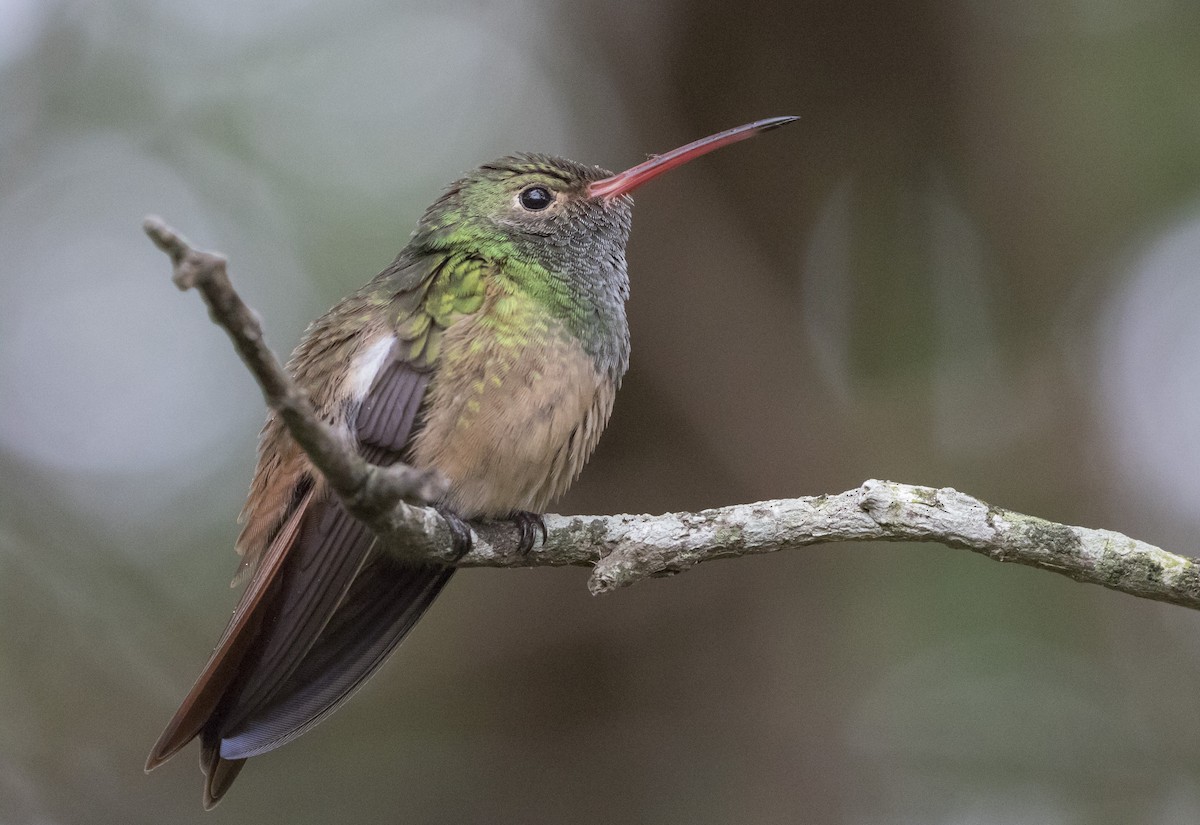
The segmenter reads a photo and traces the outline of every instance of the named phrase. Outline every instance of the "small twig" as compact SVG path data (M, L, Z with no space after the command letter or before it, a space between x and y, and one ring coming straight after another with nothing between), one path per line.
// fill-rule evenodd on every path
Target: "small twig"
M588 588L597 595L650 578L677 574L705 561L785 550L818 543L873 540L934 542L979 553L995 560L1020 563L1144 598L1200 609L1200 567L1196 561L1112 532L1065 525L993 507L950 488L938 489L874 480L841 494L736 505L694 513L600 516L545 516L549 539L526 556L519 553L510 524L476 524L474 548L457 565L490 567L594 565ZM158 218L146 218L145 232L171 257L179 289L198 288L214 321L228 332L244 362L258 381L268 405L280 414L289 430L351 511L375 532L389 551L406 557L454 562L447 525L434 508L409 505L435 501L444 488L440 476L399 465L383 468L368 464L316 415L306 394L297 386L264 343L260 321L233 290L221 255L196 251Z
M242 301L228 277L224 256L193 249L182 236L154 215L146 218L142 227L155 244L171 258L174 269L173 281L180 290L197 289L208 306L211 319L228 333L244 363L258 382L268 406L279 414L291 434L354 515L369 521L400 507L407 514L406 502L424 504L441 496L445 483L439 474L419 471L402 464L383 467L368 464L317 415L306 392L294 381L265 343L259 316Z

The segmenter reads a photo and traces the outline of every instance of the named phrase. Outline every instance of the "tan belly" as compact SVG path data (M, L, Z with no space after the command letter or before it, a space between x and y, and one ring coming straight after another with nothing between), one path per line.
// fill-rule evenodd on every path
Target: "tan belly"
M574 481L596 444L611 412L614 394L611 382L599 373L578 342L566 335L554 322L541 319L527 320L517 334L497 330L493 320L476 314L453 324L444 334L437 373L428 390L425 420L413 443L413 463L419 467L435 467L449 478L452 486L444 502L465 517L503 517L516 510L541 512Z

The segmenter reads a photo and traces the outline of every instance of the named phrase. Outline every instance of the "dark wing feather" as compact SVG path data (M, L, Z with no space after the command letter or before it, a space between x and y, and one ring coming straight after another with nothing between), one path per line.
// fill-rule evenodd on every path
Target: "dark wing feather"
M375 383L375 389L364 398L356 418L356 432L359 442L367 448L362 451L368 459L376 463L388 463L389 454L403 454L405 449L430 376L428 370L414 368L409 362L393 359L383 367Z
M448 581L452 568L402 564L376 550L374 536L331 497L311 509L279 580L280 592L270 624L264 627L239 682L218 714L219 754L222 760L240 760L272 750L300 735L334 710L383 663ZM406 445L431 374L394 359L384 366L361 406L355 427L365 458L383 465L397 461Z
M270 708L251 723L226 733L220 746L223 759L242 759L268 752L301 735L330 714L379 668L425 611L454 572L452 568L406 566L378 553L355 581L343 607L336 612L307 656L279 689Z
M221 731L236 727L269 707L276 691L298 665L337 608L364 561L373 541L370 530L345 512L339 501L330 496L308 510L298 541L281 573L271 616L260 632L251 667L244 669L237 691L237 701L223 709Z

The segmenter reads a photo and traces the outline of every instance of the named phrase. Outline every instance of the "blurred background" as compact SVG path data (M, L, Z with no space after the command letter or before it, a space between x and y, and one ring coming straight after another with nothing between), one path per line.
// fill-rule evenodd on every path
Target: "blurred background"
M1196 553L1200 436L1200 5L1162 0L1020 0L878 3L855 0L508 2L0 0L0 823L381 822L428 823L1194 823L1200 820L1200 616L934 545L842 545L714 564L599 599L587 595L584 570L465 570L398 654L334 719L285 749L253 761L216 813L202 815L195 746L148 777L143 758L203 663L234 604L232 545L264 409L258 391L196 296L173 289L166 260L140 232L142 215L157 211L199 245L228 253L242 295L263 314L272 346L286 354L309 321L391 261L425 206L459 173L512 150L541 150L616 169L706 134L758 118L795 113L802 122L677 170L640 191L630 255L633 362L607 435L560 512L658 512L845 490L873 477L961 489L996 504L1062 522L1114 529L1183 553Z

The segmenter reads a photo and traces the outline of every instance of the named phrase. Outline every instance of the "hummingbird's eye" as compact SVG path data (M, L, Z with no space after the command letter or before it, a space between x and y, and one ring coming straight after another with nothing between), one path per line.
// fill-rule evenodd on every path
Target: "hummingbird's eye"
M527 209L533 211L539 211L546 208L553 202L554 198L553 194L546 188L542 186L531 186L521 191L519 195L519 200L522 206Z

